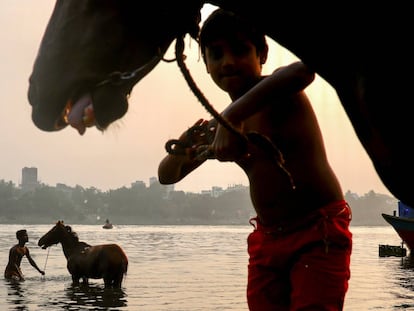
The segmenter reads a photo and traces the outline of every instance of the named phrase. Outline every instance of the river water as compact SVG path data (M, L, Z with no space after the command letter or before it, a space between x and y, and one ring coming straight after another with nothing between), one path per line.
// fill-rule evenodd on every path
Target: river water
M27 229L29 236L28 246L33 257L41 269L45 268L46 274L43 278L23 257L22 268L26 280L18 284L13 284L3 279L0 288L0 310L69 310L194 311L201 310L206 311L221 310L247 311L245 293L247 269L246 237L251 230L249 226L117 226L107 231L100 226L77 225L70 224L81 240L92 244L117 243L124 249L129 259L128 273L120 290L104 289L102 280L90 280L90 287L72 286L70 276L66 269L66 262L60 244L52 247L49 251L40 249L37 245L38 239L51 228L52 225L0 225L0 262L6 266L10 247L16 243L15 232L22 228ZM351 227L354 237L354 244L351 265L351 281L345 304L345 310L414 310L414 270L408 258L390 257L383 258L378 255L378 244L400 245L400 238L390 226L382 227Z

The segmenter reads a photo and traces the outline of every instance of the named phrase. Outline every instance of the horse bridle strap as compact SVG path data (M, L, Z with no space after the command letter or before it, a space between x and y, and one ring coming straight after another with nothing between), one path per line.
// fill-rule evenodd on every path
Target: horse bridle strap
M134 79L142 72L148 71L156 65L159 61L163 59L160 55L161 54L157 54L157 55L150 59L148 62L132 71L122 72L116 71L109 74L107 78L96 84L95 87L99 87L104 85L109 84L119 85Z

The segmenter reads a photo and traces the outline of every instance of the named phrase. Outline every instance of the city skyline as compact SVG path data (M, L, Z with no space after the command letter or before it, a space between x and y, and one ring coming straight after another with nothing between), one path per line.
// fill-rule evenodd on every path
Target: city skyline
M16 187L24 188L24 180L26 177L26 190L32 190L35 188L33 186L35 183L39 185L44 185L52 187L56 187L63 186L74 188L77 186L79 186L85 189L94 188L104 192L111 190L116 190L124 187L127 188L131 188L138 184L144 184L145 187L150 187L154 182L158 182L158 178L155 176L151 176L147 177L148 183L145 182L145 179L137 179L132 181L128 184L119 187L106 189L101 189L93 185L87 186L81 185L83 184L68 185L62 182L57 181L54 185L42 182L41 178L38 178L39 172L37 168L32 166L33 167L23 167L21 170L21 177L18 183L16 183L11 180L6 180L0 177L4 182L10 182L14 183ZM201 194L209 192L225 191L244 187L248 188L250 184L237 183L232 184L228 184L227 186L223 186L211 185L197 191L182 189L176 189L177 184L165 185L161 186L168 188L168 192L175 191L182 191L188 193L192 193ZM344 189L344 194L349 191L349 192L357 194L358 196L363 195L369 192L373 191L379 194L392 195L388 193L378 192L372 189L363 193L360 193L351 189Z
M210 119L209 115L191 92L176 63L162 62L133 88L129 101L129 110L125 117L114 124L103 133L90 127L82 137L70 127L58 132L44 132L35 127L31 119L31 108L27 99L28 81L42 36L56 1L52 0L37 1L29 0L23 4L15 1L4 1L0 3L0 39L3 44L0 52L3 74L1 78L0 112L4 119L0 123L2 154L0 171L4 180L19 183L20 168L34 166L40 170L39 178L46 184L52 185L59 182L72 186L77 184L87 188L93 186L101 190L116 189L128 185L138 178L156 176L159 163L166 154L164 147L166 140L178 138L183 131L193 125L199 118ZM363 194L372 190L378 193L390 194L376 173L371 161L359 142L334 89L318 76L314 82L305 90L312 102L324 137L328 158L344 190ZM215 185L222 187L233 184L248 184L248 180L243 171L235 164L210 160L175 185L177 190L197 192ZM186 37L185 44L186 63L196 83L217 111L221 111L231 102L226 94L216 87L208 75L199 53L197 42ZM297 60L295 56L272 40L268 40L270 48L268 61L263 68L263 73L268 74L278 67ZM202 10L202 20L215 8L207 4ZM173 45L165 58L174 58Z

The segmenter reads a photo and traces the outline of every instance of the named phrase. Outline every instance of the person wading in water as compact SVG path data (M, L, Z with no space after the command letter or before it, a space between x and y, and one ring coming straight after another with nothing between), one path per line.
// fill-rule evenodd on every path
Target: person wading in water
M28 241L28 236L27 231L23 229L16 232L16 237L19 242L10 249L9 254L9 260L5 270L4 275L5 279L16 281L24 281L24 276L20 268L21 262L23 257L26 256L29 262L40 274L44 275L46 273L38 267L36 263L31 256L29 250L25 245Z

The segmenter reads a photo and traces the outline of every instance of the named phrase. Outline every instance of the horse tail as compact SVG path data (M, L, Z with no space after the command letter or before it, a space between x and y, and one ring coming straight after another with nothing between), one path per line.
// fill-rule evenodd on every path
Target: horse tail
M123 249L119 246L117 247L122 255L121 263L122 271L124 275L127 275L128 267L128 258Z
M124 275L127 275L128 267L128 260L126 256L125 259L123 259L122 263L123 267L123 271Z

